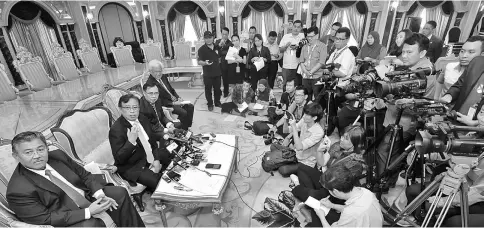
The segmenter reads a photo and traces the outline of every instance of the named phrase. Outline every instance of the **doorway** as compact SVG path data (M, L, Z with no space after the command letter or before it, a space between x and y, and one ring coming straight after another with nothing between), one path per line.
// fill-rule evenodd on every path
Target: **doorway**
M99 22L102 33L102 37L104 41L104 47L107 53L111 53L110 48L113 44L114 38L116 37L120 37L126 42L136 41L136 37L133 25L133 21L130 14L126 8L116 3L110 3L103 6L100 11L99 16Z

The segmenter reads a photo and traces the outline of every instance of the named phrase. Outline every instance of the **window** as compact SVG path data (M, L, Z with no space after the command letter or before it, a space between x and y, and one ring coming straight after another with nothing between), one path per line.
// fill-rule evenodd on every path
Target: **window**
M183 36L186 42L187 41L191 42L192 47L194 45L194 41L196 41L198 40L197 35L191 21L190 16L186 15L185 17L185 21L184 36Z

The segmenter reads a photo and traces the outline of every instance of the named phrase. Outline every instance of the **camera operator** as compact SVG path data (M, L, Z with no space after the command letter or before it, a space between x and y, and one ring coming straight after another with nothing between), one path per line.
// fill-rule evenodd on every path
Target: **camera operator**
M442 102L455 104L453 110L457 111L459 116L458 121L466 125L473 125L471 119L473 115L472 112L476 112L472 108L472 106L480 101L484 91L484 63L484 57L480 56L476 56L470 63L462 75L453 86L451 86L445 95L441 99ZM480 50L482 56L484 55L484 38L480 37L474 42L465 42L468 43L480 43L480 49L476 47L476 52ZM475 39L471 37L470 39Z
M290 128L290 134L284 139L284 146L288 146L288 142L292 139L294 142L294 148L296 152L296 156L298 163L294 164L284 165L279 168L279 172L282 176L287 177L291 174L297 173L298 166L305 165L313 168L316 164L316 156L319 145L323 138L324 132L319 122L322 117L322 107L316 103L312 103L305 106L303 110L304 114L299 122L293 118L289 120Z
M429 39L421 34L414 34L404 41L402 52L402 62L407 69L414 70L421 68L432 68L432 64L426 56L426 53L429 46ZM415 115L407 111L403 111L399 124L403 130L403 142L409 142L415 136L417 124ZM390 149L391 137L391 132L388 130L382 141L378 146L377 170L379 175L384 171L387 158ZM387 103L387 111L385 115L384 126L387 127L391 124L394 124L398 115L400 107L397 107L397 104L401 104L409 101L409 99L399 99ZM427 91L425 95L426 98L433 98L433 94L430 92L433 85L431 78L427 83ZM399 155L394 152L398 150L400 141L398 137L395 142L395 146L392 154L392 161ZM428 79L432 77L434 76L429 76Z
M326 47L323 43L318 40L318 27L314 26L308 29L307 38L309 42L308 44L303 46L302 51L300 58L300 63L299 67L301 71L302 77L302 83L304 87L308 90L309 94L309 99L312 100L314 95L315 98L319 93L321 86L315 85L323 74L323 70L321 68L325 63L327 56L327 52Z
M481 177L482 173L480 164L476 164L478 168L472 169L466 176L467 182L469 183L468 198L469 211L468 224L469 227L481 227L484 222L484 217L481 215L484 214L484 196L481 194L484 187L484 181ZM461 227L461 214L460 202L461 198L458 193L451 204L451 207L447 213L446 218L443 223L443 227ZM452 171L447 171L449 167L452 169L459 163L457 157L450 155L450 158L446 164L439 166L434 175L437 175L444 172L451 176L456 176ZM409 187L405 191L408 203L412 202L422 191L420 183L409 185ZM441 199L438 203L436 214L439 213L448 196ZM436 196L432 196L427 199L426 206L427 210ZM414 213L419 213L420 208L419 206ZM404 225L404 222L399 222L399 225ZM426 183L425 186L429 186L430 183Z
M355 56L348 47L348 41L351 35L350 30L346 27L342 27L337 30L335 40L335 45L336 49L330 56L326 62L326 64L336 63L340 64L340 68L336 68L331 71L324 69L323 72L337 78L337 86L343 86L349 83L349 80L355 67ZM329 135L333 132L336 121L335 117L338 107L341 103L345 101L345 96L336 96L328 98L329 97L325 96L318 102L325 107L323 108L327 108L327 102L333 103L330 106L330 110L327 110L330 118L327 133ZM323 89L320 93L326 93Z
M434 96L434 100L440 100L443 95L445 95L451 86L456 83L470 63L476 56L484 55L484 52L482 42L484 41L484 37L478 36L472 36L463 44L462 48L459 53L458 61L454 62L450 62L446 64L445 69L439 76L437 80L436 89Z
M288 118L284 116L287 113L283 110L287 110L288 113L294 117L297 122L300 121L304 113L303 112L304 106L312 102L307 100L308 96L308 90L301 86L296 87L296 89L293 89L294 80L295 79L291 79L291 80L287 82L287 88L286 92L290 90L293 90L293 97L289 106L284 107L283 100L281 96L281 103L283 109L279 112L277 108L275 113L281 116L273 127L268 132L274 132L284 137L285 137L290 133L287 128L288 126Z

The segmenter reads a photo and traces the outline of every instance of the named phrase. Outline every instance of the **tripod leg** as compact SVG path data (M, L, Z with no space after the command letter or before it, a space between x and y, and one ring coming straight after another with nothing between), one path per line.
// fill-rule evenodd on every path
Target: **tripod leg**
M462 183L460 189L461 187L461 211L462 227L468 227L468 217L469 213L468 196L469 186L466 180L464 178L464 182Z
M420 195L419 195L411 202L399 213L397 214L395 219L391 225L393 226L394 225L404 217L408 216L410 214L417 209L418 206L425 202L432 193L436 192L439 187L440 183L440 182L443 178L443 175L439 175L428 187L428 188L424 189Z
M446 214L447 214L452 202L454 199L457 193L453 193L452 195L448 197L439 215L435 225L434 224L434 228L440 227L445 218Z
M429 222L432 217L442 196L442 189L439 188L431 205L430 206L429 211L428 211L422 224L422 227L427 227Z

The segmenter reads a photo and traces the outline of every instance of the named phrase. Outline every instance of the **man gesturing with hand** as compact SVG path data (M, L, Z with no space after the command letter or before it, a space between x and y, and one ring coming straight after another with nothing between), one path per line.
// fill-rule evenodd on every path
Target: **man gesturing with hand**
M118 103L122 116L117 119L113 124L109 133L109 140L116 166L120 175L131 184L139 183L146 186L151 191L155 191L157 185L162 175L160 171L166 169L171 162L171 155L166 149L164 139L156 135L152 130L150 121L143 115L139 115L139 99L132 94L126 94L121 97Z

